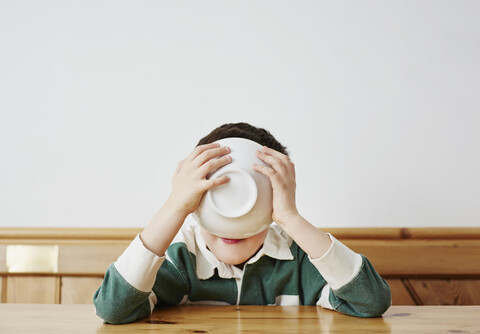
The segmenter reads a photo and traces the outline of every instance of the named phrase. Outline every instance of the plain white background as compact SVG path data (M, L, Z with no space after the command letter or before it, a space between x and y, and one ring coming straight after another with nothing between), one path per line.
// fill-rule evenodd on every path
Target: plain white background
M244 121L270 130L289 150L297 168L297 199L300 212L317 227L480 226L480 19L479 1L84 1L0 1L0 227L141 227L147 224L169 194L172 174L177 164L193 149L199 139L221 123Z

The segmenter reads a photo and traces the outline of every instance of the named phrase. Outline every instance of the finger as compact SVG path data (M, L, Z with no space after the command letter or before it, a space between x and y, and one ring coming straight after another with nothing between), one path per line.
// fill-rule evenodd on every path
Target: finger
M194 164L198 167L202 166L204 164L212 159L229 153L230 152L230 148L226 146L222 147L215 148L209 149L208 149L204 151L194 159Z
M198 146L185 158L185 162L189 162L193 161L196 157L205 151L213 148L217 148L220 147L220 144L215 142L214 143L206 144Z
M254 170L261 173L270 178L270 179L276 175L276 174L275 170L270 167L265 166L256 164L253 164L253 166Z
M276 172L283 173L286 171L286 167L282 164L283 162L277 158L270 155L266 155L266 154L260 151L256 151L256 155L259 159L267 164L271 165Z
M228 182L229 182L230 179L229 176L225 175L223 176L203 181L204 191L206 191L224 184Z
M232 159L232 157L227 155L217 159L212 159L207 162L200 167L199 170L203 178L207 175L207 174L216 169L231 163Z
M294 170L294 164L287 155L270 148L266 146L265 146L261 149L263 149L263 153L274 157L280 160L289 171Z
M270 155L282 160L289 160L289 157L286 155L273 149L266 146L263 146L262 149L265 154Z

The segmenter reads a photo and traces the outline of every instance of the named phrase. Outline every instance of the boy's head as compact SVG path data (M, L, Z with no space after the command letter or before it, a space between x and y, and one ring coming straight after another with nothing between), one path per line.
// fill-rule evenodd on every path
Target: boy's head
M221 261L227 264L236 265L241 265L250 259L261 247L268 233L268 229L261 232L251 237L243 239L228 239L222 238L210 233L202 227L201 230L202 236L211 252ZM263 146L269 147L286 155L288 155L286 147L282 145L266 130L262 128L258 128L246 123L229 123L220 126L212 131L206 136L201 139L197 145L209 144L218 140L231 137L238 137L248 139L256 142Z
M248 139L256 142L263 146L267 146L288 156L288 153L286 147L279 143L270 132L262 128L258 128L247 123L227 123L216 128L198 142L197 146L199 145L208 144L224 138L237 137Z

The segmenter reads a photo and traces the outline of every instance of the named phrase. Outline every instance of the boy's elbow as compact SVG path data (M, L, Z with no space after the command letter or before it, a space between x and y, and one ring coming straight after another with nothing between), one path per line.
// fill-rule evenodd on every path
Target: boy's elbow
M391 289L387 282L383 279L381 277L376 288L371 291L371 303L369 303L369 310L366 317L381 317L390 307L392 303L391 293Z
M114 325L132 323L149 316L151 313L149 302L136 304L123 300L106 300L95 296L93 301L94 303L96 315L102 319L106 323Z
M112 324L117 325L115 324L120 324L129 323L134 321L127 319L120 309L114 306L113 303L101 298L98 289L93 298L93 302L95 310L95 314L102 319L105 323Z
M386 283L383 289L377 290L376 292L369 294L368 298L365 298L363 302L360 302L353 307L354 310L353 315L360 317L367 318L371 318L380 317L390 308L391 304L391 291L388 285Z
M384 279L385 284L383 298L380 298L380 302L378 304L378 317L382 316L390 307L392 304L391 289L387 282Z
M101 318L104 322L109 324L116 325L130 323L135 321L135 319L133 320L129 319L118 312L113 311L112 309L104 308L100 308L95 307L95 312L97 316Z
M369 308L364 317L372 318L376 317L380 317L390 308L391 304L391 292L389 288L385 293L377 298L376 298L375 302L370 305Z
M119 318L114 315L111 314L99 313L97 310L96 315L99 317L105 322L103 323L115 325L122 324L126 323L122 321L123 320Z
M380 317L390 308L391 304L391 298L387 298L389 299L385 299L378 302L372 310L372 313L367 317Z
M104 321L106 324L117 325L126 324L134 322L135 321L127 321L124 319L122 319L114 317L109 317L107 318L101 317Z

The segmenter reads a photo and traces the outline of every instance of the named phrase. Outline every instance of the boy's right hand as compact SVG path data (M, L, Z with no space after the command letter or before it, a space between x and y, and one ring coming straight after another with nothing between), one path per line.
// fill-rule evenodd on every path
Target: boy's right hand
M180 161L174 173L172 180L172 190L167 202L175 207L185 216L195 211L199 205L203 194L208 190L220 185L227 183L229 179L227 175L219 178L207 179L207 174L216 169L228 164L233 160L227 154L231 151L227 146L222 147L217 143L211 143L202 145L196 147L191 154L187 156L184 160Z

